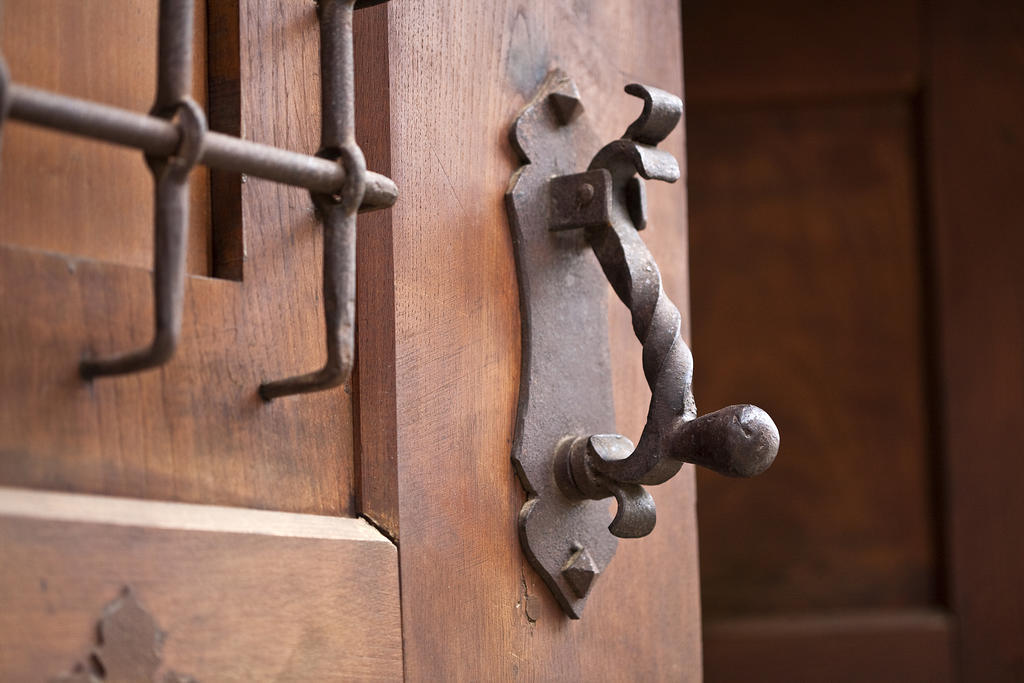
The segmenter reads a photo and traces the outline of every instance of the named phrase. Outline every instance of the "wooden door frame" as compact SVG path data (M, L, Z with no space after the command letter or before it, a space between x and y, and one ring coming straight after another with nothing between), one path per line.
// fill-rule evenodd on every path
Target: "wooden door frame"
M1020 133L1024 112L1024 59L1019 48L1024 38L1024 7L1007 0L985 0L969 3L942 0L929 4L925 106L929 153L926 163L932 244L931 262L934 287L933 330L938 342L937 378L940 391L937 419L944 471L947 600L954 617L956 669L963 682L1024 680L1024 543L1024 498L1019 491L1024 472L1020 435L1024 402L1024 277L1020 260L1024 250L1024 137Z

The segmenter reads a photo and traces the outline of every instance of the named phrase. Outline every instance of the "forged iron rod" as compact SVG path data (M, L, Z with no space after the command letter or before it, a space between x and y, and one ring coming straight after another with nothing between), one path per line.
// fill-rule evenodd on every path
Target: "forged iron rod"
M144 114L12 83L0 57L0 125L8 118L72 134L142 150L154 180L154 257L153 280L155 331L150 345L125 353L83 359L79 371L86 378L135 372L161 366L174 354L181 334L188 232L188 177L196 164L306 188L323 218L323 301L326 326L327 361L321 370L260 385L259 392L265 400L335 387L349 379L354 359L356 213L390 207L397 198L397 187L388 177L366 171L365 159L355 140L353 44L353 9L388 0L320 0L318 7L321 55L321 146L315 157L208 131L205 113L191 97L193 0L159 0L157 55L157 91L152 109Z
M171 121L176 115L180 120L180 141L172 154L145 156L154 181L154 253L153 286L155 328L152 342L148 346L130 351L84 359L80 364L80 372L86 379L130 373L161 366L175 353L181 334L189 215L188 178L201 153L207 126L204 113L189 95L193 69L192 48L194 3L175 0L159 0L157 91L150 114Z
M319 391L343 384L351 375L355 354L356 216L368 187L365 159L355 140L354 72L353 51L353 17L355 0L321 0L318 6L320 31L321 85L321 146L318 156L336 160L336 165L346 169L345 185L333 194L312 193L313 199L322 214L324 223L323 252L323 295L326 331L326 362L320 370L262 384L259 391L264 400L297 394Z
M625 91L644 100L644 111L621 138L603 147L593 158L586 173L558 177L551 181L552 198L573 214L584 183L596 195L612 198L609 213L591 225L579 224L615 293L630 310L635 337L642 343L643 370L652 394L646 424L637 445L617 433L580 436L559 449L557 459L568 494L596 500L614 496L619 504L609 531L620 538L638 538L652 532L656 518L654 500L642 485L662 484L674 476L686 462L696 464L727 476L752 477L766 470L773 462L779 446L778 428L764 410L752 405L735 405L698 417L692 389L693 356L681 334L681 313L664 291L659 267L638 231L646 222L641 179L677 182L681 171L672 153L657 148L682 118L682 101L673 94L643 84L630 84ZM555 227L564 228L570 221L559 220Z
M12 83L7 94L10 119L80 136L138 149L152 156L170 156L178 149L180 137L178 127L165 119ZM341 165L327 159L281 149L209 130L204 137L204 145L199 162L214 169L240 173L327 194L336 193L345 183L346 172ZM397 197L397 186L385 176L367 170L365 195L360 210L391 207Z

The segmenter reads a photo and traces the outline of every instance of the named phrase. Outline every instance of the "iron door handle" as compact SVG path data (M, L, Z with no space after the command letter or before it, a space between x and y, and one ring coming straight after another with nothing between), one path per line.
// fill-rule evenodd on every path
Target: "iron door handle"
M586 172L551 179L551 230L582 229L615 293L630 310L634 332L643 346L643 369L652 394L647 422L637 445L618 434L598 434L570 439L562 444L556 456L556 476L565 495L593 499L615 496L619 509L609 529L615 535L626 539L649 534L655 525L655 503L643 486L664 483L689 462L731 477L751 477L769 468L777 453L780 438L776 425L765 411L753 405L733 405L698 418L692 390L693 357L681 334L681 314L663 290L659 268L639 233L647 225L644 178L672 182L679 180L680 168L672 153L655 148L675 127L683 114L681 98L648 85L630 84L625 91L644 100L643 112L622 137L597 151ZM595 201L603 204L596 212L590 207Z
M568 74L554 69L515 120L509 137L523 165L514 172L506 197L518 274L523 343L519 403L511 458L528 497L519 514L519 536L525 554L570 618L579 618L595 581L612 559L619 539L649 535L656 522L655 502L643 486L667 482L687 461L729 476L753 476L770 467L779 448L779 432L766 412L752 405L734 405L698 418L692 390L693 356L680 334L681 314L663 290L659 269L639 233L647 226L645 179L678 181L681 169L671 153L656 148L682 119L682 100L662 90L633 83L625 91L644 100L643 112L621 138L601 147L585 119L579 90ZM630 310L634 330L643 347L643 369L652 393L647 422L638 443L606 431L614 427L605 279ZM617 512L609 524L608 497L617 499Z

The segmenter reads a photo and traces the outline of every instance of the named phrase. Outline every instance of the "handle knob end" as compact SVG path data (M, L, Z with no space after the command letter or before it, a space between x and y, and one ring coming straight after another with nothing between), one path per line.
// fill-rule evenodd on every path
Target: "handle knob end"
M679 430L671 451L676 458L701 466L730 477L750 477L758 475L770 467L778 452L780 441L779 430L769 415L759 407L747 404L730 406L687 422Z

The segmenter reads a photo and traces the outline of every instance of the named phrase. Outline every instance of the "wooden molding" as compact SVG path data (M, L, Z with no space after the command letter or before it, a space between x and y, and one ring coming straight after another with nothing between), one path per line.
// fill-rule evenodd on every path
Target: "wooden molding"
M199 680L399 680L403 670L397 548L363 520L1 488L0 497L0 605L0 680L34 680L56 674L95 648L96 618L124 586L131 586L168 636L162 649L163 661Z
M387 539L363 519L325 516L196 504L156 501L0 487L0 517L28 517L39 520L76 522L190 531L203 531L227 533L248 533L282 537L390 543Z
M950 615L936 610L886 610L813 615L725 619L706 623L704 631L705 676L708 683L749 681L753 671L760 682L819 681L861 683L865 681L890 681L940 683L954 680L952 654L953 629Z

